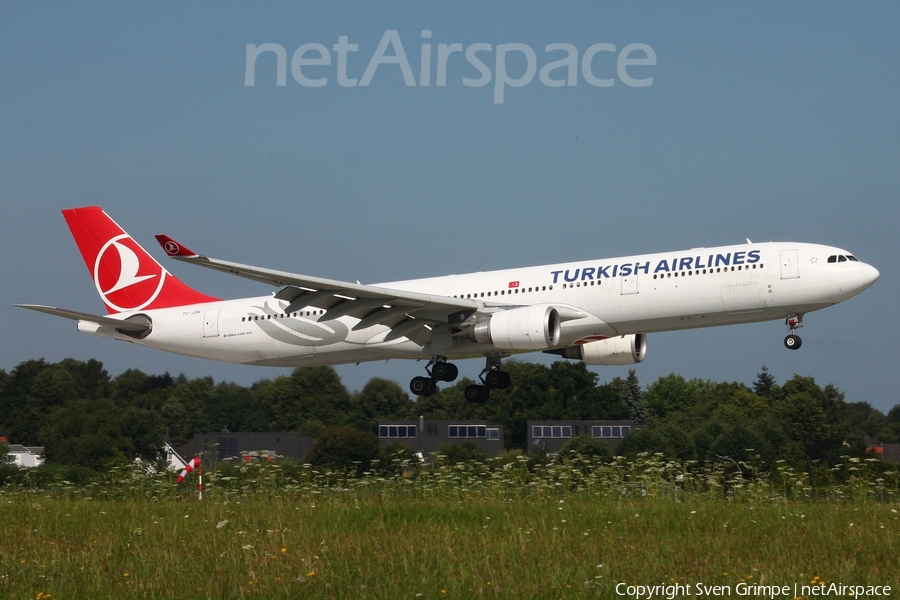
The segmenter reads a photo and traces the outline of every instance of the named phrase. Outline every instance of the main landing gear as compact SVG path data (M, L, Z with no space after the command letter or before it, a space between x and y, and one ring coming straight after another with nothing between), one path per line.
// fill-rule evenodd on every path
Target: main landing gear
M511 379L508 373L500 370L501 364L501 359L497 356L488 356L486 359L486 365L479 377L483 384L476 384L470 385L465 388L464 395L467 401L482 403L489 399L489 389L507 389L511 384Z
M500 370L501 360L499 356L487 356L486 361L486 366L479 376L482 383L467 386L464 391L464 395L467 401L482 403L488 400L490 389L507 389L511 384L511 379L508 373ZM410 382L409 390L416 396L432 396L437 390L437 381L452 382L458 377L458 369L454 364L447 362L445 357L434 357L425 368L429 375L428 377L414 377Z
M446 357L434 357L425 368L430 377L414 377L410 383L410 391L417 396L432 396L437 390L436 385L437 381L452 382L458 377L458 369L454 364L446 362Z
M784 340L785 347L792 350L800 349L802 342L801 338L793 333L802 326L802 314L793 314L788 316L785 322L788 328L788 334Z

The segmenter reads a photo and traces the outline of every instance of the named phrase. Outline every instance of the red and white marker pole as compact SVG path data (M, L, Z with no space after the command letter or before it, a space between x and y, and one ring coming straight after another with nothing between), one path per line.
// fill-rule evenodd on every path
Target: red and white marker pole
M186 476L193 471L193 469L200 466L201 462L199 457L195 457L190 460L186 465L184 469L178 477L176 483L181 484Z

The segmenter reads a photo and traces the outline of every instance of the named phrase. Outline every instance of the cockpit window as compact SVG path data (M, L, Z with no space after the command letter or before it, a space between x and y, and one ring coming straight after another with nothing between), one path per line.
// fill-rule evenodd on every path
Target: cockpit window
M834 263L851 261L852 262L860 262L855 256L849 255L830 255L827 260L828 263Z

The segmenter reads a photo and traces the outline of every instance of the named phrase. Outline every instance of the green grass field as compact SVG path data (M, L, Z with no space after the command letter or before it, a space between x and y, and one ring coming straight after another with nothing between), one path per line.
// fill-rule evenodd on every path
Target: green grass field
M616 585L691 584L691 594L677 597L696 597L697 584L725 586L738 598L738 584L791 586L815 583L890 586L896 598L900 571L900 506L891 490L878 492L876 481L857 480L814 494L799 488L785 495L784 477L777 486L769 479L723 486L710 471L703 477L668 478L679 466L657 460L638 465L585 468L585 464L552 466L528 477L515 468L445 467L414 479L369 477L341 482L310 471L307 479L284 479L270 467L255 467L242 478L212 478L202 503L190 487L175 488L170 478L133 478L102 485L5 488L0 494L3 542L0 546L0 597L16 599L139 598L617 598ZM677 499L672 481L681 481Z

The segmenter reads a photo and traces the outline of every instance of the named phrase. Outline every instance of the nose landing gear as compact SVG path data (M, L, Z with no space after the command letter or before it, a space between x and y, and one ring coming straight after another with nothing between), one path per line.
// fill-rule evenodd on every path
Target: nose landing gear
M800 348L802 343L801 338L793 333L802 326L802 314L793 314L788 316L785 323L788 328L788 335L785 337L784 342L785 347L791 350L796 350Z

